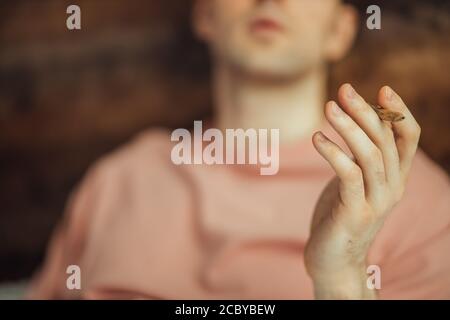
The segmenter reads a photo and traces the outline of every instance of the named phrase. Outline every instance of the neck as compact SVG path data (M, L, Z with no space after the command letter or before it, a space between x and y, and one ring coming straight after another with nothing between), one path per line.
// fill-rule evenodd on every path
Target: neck
M280 129L280 142L286 143L300 139L310 135L321 126L323 119L323 109L326 92L326 73L325 69L314 70L299 77L287 80L256 79L245 75L226 66L217 66L214 73L215 123L220 129L235 128L250 129L248 128Z

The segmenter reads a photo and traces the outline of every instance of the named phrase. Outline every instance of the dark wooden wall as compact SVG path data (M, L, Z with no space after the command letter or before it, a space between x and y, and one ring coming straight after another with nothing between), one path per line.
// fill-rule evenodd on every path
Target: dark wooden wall
M93 0L75 1L53 0L2 0L0 4L0 264L0 280L17 278L29 274L41 257L50 232L62 212L67 195L89 165L101 155L123 143L144 128L156 125L174 127L189 126L193 118L200 118L208 113L209 99L206 72L208 64L206 54L198 55L190 42L190 35L186 27L188 4L178 0L160 1L134 0ZM66 27L66 7L76 2L82 9L82 31L68 31Z
M142 129L157 125L172 127L190 126L192 121L209 115L208 59L204 48L193 40L189 30L189 0L80 0L76 1L54 0L1 0L0 9L0 281L28 276L41 259L51 230L61 214L68 194L90 164L101 155L123 143ZM397 7L388 12L381 31L363 32L353 53L343 62L332 68L331 97L338 84L349 80L367 96L373 98L378 88L387 82L397 89L413 107L424 129L422 147L446 169L450 169L449 120L450 94L448 77L450 49L448 37L450 19L444 10L412 10L408 5ZM77 3L82 9L82 31L70 31L65 28L66 6Z

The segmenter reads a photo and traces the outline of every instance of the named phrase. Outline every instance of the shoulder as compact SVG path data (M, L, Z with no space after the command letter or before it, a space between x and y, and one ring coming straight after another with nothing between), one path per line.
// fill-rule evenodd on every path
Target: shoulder
M389 216L381 232L386 237L379 237L390 241L389 246L395 245L393 251L404 252L413 247L417 247L443 233L449 233L448 228L450 225L450 183L446 172L442 169L421 150L418 150L417 154L413 163L402 200L397 205Z
M132 177L138 175L142 175L160 172L167 172L167 169L174 167L170 157L171 146L170 133L167 129L157 128L155 129L148 129L136 135L129 141L111 152L104 155L93 164L88 171L88 175L107 176L118 178L127 176Z
M191 193L184 169L173 164L170 157L172 142L171 144L169 131L161 129L152 129L140 133L123 146L103 156L90 167L77 187L71 194L66 209L67 223L72 226L77 225L76 229L86 229L87 224L96 230L102 230L104 225L108 225L107 221L117 221L118 217L144 215L146 219L158 219L154 213L159 212L169 213L180 212L191 200Z
M425 223L419 228L426 229L433 229L436 231L446 228L450 225L450 181L446 172L436 163L431 159L421 150L419 150L412 167L410 177L407 184L405 194L405 205L408 209L406 214L412 214L413 222L419 224Z
M158 129L148 129L138 134L127 143L118 148L112 152L103 156L97 163L97 167L107 167L111 170L128 170L139 169L136 165L146 164L146 168L149 169L156 165L167 165L171 163L170 156L171 143L169 130L157 128Z
M436 201L443 200L441 201L450 200L450 181L446 172L436 163L426 155L423 151L419 149L413 163L409 179L408 180L406 190L406 196L418 200L422 199L428 202L432 199Z
M99 203L122 201L125 195L132 197L142 194L142 190L154 195L169 191L173 194L184 190L184 177L182 173L182 168L173 164L170 157L172 145L169 129L157 129L149 129L140 133L123 145L109 153L104 155L92 164L87 171L72 196L78 198L83 194Z

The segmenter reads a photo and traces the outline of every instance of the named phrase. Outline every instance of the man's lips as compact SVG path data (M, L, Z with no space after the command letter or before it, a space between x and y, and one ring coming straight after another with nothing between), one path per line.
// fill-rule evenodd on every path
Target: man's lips
M253 20L250 25L250 30L253 32L260 32L269 31L280 32L284 30L283 26L278 22L277 21L270 18L259 18L254 20Z

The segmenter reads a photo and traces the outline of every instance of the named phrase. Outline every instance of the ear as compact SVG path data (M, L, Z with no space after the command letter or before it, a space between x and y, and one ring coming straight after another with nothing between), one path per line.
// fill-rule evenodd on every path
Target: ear
M192 16L192 22L195 35L201 40L206 41L210 41L212 34L212 9L210 0L195 0L193 7Z
M341 5L338 10L339 10L331 30L329 38L327 40L325 55L329 62L335 62L341 60L350 50L356 37L358 29L359 21L357 10L352 5Z

